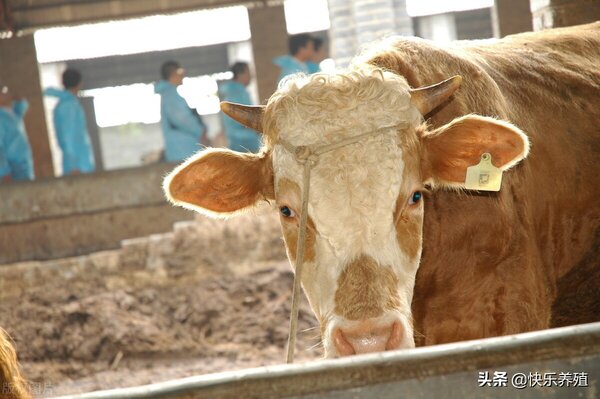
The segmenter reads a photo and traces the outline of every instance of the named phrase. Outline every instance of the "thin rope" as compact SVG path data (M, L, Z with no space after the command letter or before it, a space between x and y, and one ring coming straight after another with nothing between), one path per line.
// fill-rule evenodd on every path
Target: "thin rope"
M299 224L300 233L298 237L296 259L296 266L293 289L292 296L292 303L290 319L290 324L288 342L287 363L293 363L298 319L300 293L301 289L300 285L302 276L304 255L306 226L308 215L308 210L309 186L312 161L304 163L303 180L303 194L302 209L300 217L300 226Z
M320 155L348 145L356 143L366 137L382 133L389 129L394 128L407 127L409 124L404 123L395 125L384 127L342 140L335 143L319 146L310 145L308 146L294 146L280 138L279 143L296 158L297 162L303 165L303 177L302 202L298 237L297 241L296 264L292 296L292 303L290 315L287 355L286 362L293 364L296 340L301 286L306 237L306 227L308 216L309 193L311 170L316 164Z

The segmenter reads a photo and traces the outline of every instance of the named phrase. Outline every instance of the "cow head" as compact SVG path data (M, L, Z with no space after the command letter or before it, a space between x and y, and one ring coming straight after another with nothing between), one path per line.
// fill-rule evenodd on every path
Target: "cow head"
M414 346L411 313L411 303L415 278L421 255L424 205L422 193L426 186L464 187L466 168L479 162L482 152L490 153L496 166L504 170L519 162L528 153L528 140L520 130L508 123L481 116L467 115L431 131L423 124L423 116L449 98L460 84L459 76L425 89L411 90L402 76L371 67L355 67L349 71L332 75L320 74L287 80L262 108L223 104L223 110L235 119L263 133L265 145L261 154L242 154L223 149L203 151L176 168L165 180L165 192L172 203L210 215L228 216L249 208L261 200L272 201L279 212L289 259L294 268L302 197L302 166L278 140L283 139L294 146L328 144L384 127L380 133L368 136L360 141L321 155L312 170L304 267L301 283L320 324L326 356L339 356Z

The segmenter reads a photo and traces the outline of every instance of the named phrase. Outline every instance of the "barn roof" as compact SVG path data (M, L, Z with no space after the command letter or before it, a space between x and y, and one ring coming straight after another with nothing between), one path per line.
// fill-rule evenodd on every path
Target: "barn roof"
M0 30L31 31L42 28L98 22L110 20L134 18L151 15L175 13L204 9L240 5L270 4L278 2L263 0L258 1L240 0L0 0Z

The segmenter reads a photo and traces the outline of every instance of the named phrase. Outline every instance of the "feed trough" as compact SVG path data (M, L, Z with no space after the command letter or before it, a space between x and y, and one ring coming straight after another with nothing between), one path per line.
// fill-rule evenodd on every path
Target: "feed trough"
M600 393L600 323L580 325L508 336L390 352L316 361L311 363L272 366L198 376L143 386L95 392L58 398L64 399L232 398L248 397L265 398L397 398L402 397L419 398L452 397L493 398L597 398Z

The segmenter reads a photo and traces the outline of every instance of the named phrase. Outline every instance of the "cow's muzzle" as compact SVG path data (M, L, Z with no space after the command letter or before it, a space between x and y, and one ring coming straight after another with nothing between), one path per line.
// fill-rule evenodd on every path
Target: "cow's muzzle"
M332 336L333 344L339 356L347 356L357 354L379 352L392 350L413 346L406 339L406 331L401 322L397 320L391 323L380 324L370 320L356 322L347 327L338 327L333 329Z

